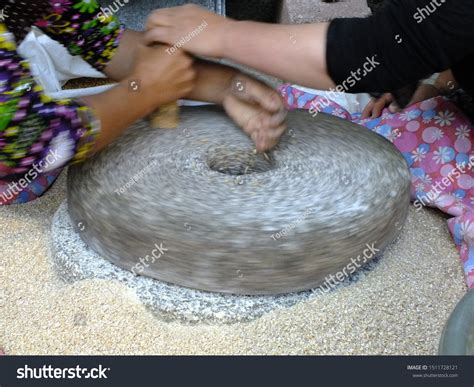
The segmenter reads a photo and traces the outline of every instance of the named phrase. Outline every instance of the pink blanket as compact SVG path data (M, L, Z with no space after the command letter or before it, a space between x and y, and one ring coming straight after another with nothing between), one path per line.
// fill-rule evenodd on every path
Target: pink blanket
M448 225L461 258L464 268L468 287L474 288L474 156L473 152L474 132L472 123L453 103L442 97L438 97L418 103L407 108L403 112L392 114L385 108L381 117L374 119L361 119L359 114L352 115L338 104L320 96L302 91L289 85L284 85L279 89L289 108L307 109L309 114L315 115L321 112L335 115L366 127L390 140L404 156L411 171L412 178L411 195L416 208L420 209L426 206L434 207L452 216L448 221Z

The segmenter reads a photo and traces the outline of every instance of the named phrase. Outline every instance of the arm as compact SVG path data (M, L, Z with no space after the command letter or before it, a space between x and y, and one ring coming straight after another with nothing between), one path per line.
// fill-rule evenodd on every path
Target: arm
M193 88L195 76L195 72L192 68L192 59L185 55L178 55L174 57L164 57L165 53L164 49L146 47L142 45L137 45L137 59L130 72L130 78L140 82L139 87L136 91L131 89L130 80L123 80L114 88L106 92L96 95L83 98L84 102L93 109L101 125L101 130L94 147L95 151L100 150L117 138L136 121L149 115L159 106L178 99L189 93Z
M447 70L437 75L434 81L428 80L421 83L408 104L410 105L441 95L448 94L458 88L458 85L451 70ZM364 119L369 117L374 118L380 117L383 110L387 107L392 114L401 110L391 93L385 93L384 95L378 98L373 98L363 110L361 118Z
M97 69L102 71L113 80L124 81L129 78L139 50L143 45L143 33L128 30L124 31L115 17L106 17L101 13L99 4L95 1L86 2L74 0L63 3L49 0L49 7L44 7L44 12L34 24L51 37L64 45L72 55L79 55ZM240 127L255 139L260 138L257 149L261 150L266 149L275 143L274 137L281 135L285 128L282 102L277 95L264 85L253 80L246 78L248 85L246 92L237 97L232 95L232 80L239 72L226 67L200 61L193 70L183 67L184 75L190 72L197 73L196 86L187 98L222 104ZM144 73L143 79L160 76L160 69L166 69L166 64L174 59L178 62L183 61L183 52L171 54L161 49L155 58L156 66L150 68L148 73ZM168 80L169 84L162 82L163 87L155 89L155 96L147 96L146 100L165 101L170 100L170 95L176 95L173 89L176 84L175 80ZM124 119L115 121L115 126L128 122L134 117L142 117L131 113L143 111L137 106L137 111L125 110L130 116L129 120ZM16 14L27 13L28 3L14 4ZM119 91L115 90L106 97L110 104L120 104L107 97L117 96L124 100ZM107 118L99 114L102 123L102 134L104 137L108 127ZM92 104L98 99L99 107L103 104L104 98L91 98L85 100ZM17 24L13 18L8 21L13 27ZM177 75L177 80L181 80L181 75ZM260 130L261 136L256 135ZM116 136L106 137L111 139ZM270 129L264 133L264 129Z
M147 41L160 41L173 44L192 32L205 19L207 28L185 44L184 49L195 54L229 58L279 77L312 87L323 89L337 85L342 86L342 91L359 92L376 92L393 91L424 78L430 74L451 68L471 51L474 43L474 9L470 0L459 0L439 3L439 9L427 16L419 11L427 5L425 0L392 0L375 15L368 18L337 19L329 23L295 26L273 25L248 22L237 22L220 17L194 6L187 6L156 11L148 23ZM369 70L361 68L373 56L378 64Z
M335 85L328 73L326 62L326 37L329 23L298 25L275 25L242 21L230 23L224 34L222 53L227 58L272 75L278 78L315 88L328 89Z
M181 7L171 8L155 11L149 18L147 25L146 43L161 42L173 45L191 33L205 20L207 27L184 44L183 49L198 55L230 59L274 76L280 78L319 88L328 88L335 85L327 74L326 63L326 36L328 23L309 25L276 25L243 21L236 21L219 16L194 5L186 5Z
M138 48L138 59L132 72L133 78L141 80L141 86L139 92L131 92L126 81L113 89L103 94L86 98L84 101L64 100L53 100L45 95L40 87L34 82L27 63L17 54L13 36L0 23L0 72L1 76L0 89L0 179L26 173L35 165L40 165L53 151L56 156L54 163L46 166L41 172L47 172L61 167L70 161L81 161L116 138L135 120L150 113L162 103L175 100L190 92L195 74L192 70L192 60L184 54L169 56L163 61L161 50L142 46ZM155 90L164 90L160 94Z
M284 104L277 93L262 83L256 80L244 75L234 68L202 60L196 60L193 67L196 77L194 87L190 93L186 95L187 99L209 102L222 105L231 118L249 135L256 144L257 150L264 151L273 147L286 129L284 121L286 115L284 111ZM116 54L104 70L109 77L120 80L128 76L132 62L137 50L144 40L144 33L126 30L122 38ZM161 55L156 57L157 65L162 61L166 61L178 53L170 54L166 50L162 50ZM235 85L237 81L245 85L245 92L238 93Z

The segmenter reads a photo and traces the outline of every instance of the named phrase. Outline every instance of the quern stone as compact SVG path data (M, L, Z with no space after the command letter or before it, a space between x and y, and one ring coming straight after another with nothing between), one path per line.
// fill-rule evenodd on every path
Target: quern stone
M91 249L115 265L139 275L184 287L214 292L250 295L267 295L298 292L324 285L329 275L336 275L341 283L352 271L349 265L361 264L364 251L370 258L383 249L397 236L406 218L409 202L410 174L405 160L389 141L365 128L322 113L315 118L304 111L290 112L288 119L289 131L275 149L267 155L255 155L251 142L220 109L213 107L182 108L180 128L173 130L151 130L144 121L130 129L121 139L89 161L69 168L68 203L72 222L80 236Z
M300 292L277 295L248 296L202 291L175 285L143 276L136 276L128 270L119 267L105 259L87 246L80 237L80 233L86 230L87 225L82 222L74 225L68 213L67 203L63 203L55 215L53 220L51 248L54 268L59 277L68 284L88 279L101 280L107 280L103 284L103 294L108 293L119 297L123 295L116 294L116 287L109 286L109 281L116 281L123 284L134 293L140 302L158 318L167 321L173 321L177 320L183 323L197 323L226 324L251 321L269 312L290 307L300 302L310 302L318 297L324 297L327 293L342 287L347 287L361 280L376 267L380 259L374 258L359 270L340 283Z

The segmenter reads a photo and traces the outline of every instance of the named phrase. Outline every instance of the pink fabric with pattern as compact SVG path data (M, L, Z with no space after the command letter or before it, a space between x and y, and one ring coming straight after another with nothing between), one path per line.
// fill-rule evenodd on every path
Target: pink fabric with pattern
M407 108L403 112L392 114L386 108L380 118L362 120L359 114L351 114L338 104L316 95L302 91L289 85L284 85L279 89L289 108L312 109L312 112L323 112L335 115L366 127L390 140L404 156L410 168L412 179L411 195L416 207L421 208L425 205L437 208L454 217L448 220L448 225L460 254L464 268L468 287L474 288L474 157L473 152L474 132L472 123L453 103L442 97L438 97L418 103Z

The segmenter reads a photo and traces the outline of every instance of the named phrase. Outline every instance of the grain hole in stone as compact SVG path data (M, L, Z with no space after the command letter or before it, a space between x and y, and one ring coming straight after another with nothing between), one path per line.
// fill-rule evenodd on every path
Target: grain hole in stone
M256 154L252 151L248 151L228 148L219 148L208 152L207 159L207 163L210 169L217 172L228 175L237 176L259 173L263 173L273 169L274 163L271 155Z

